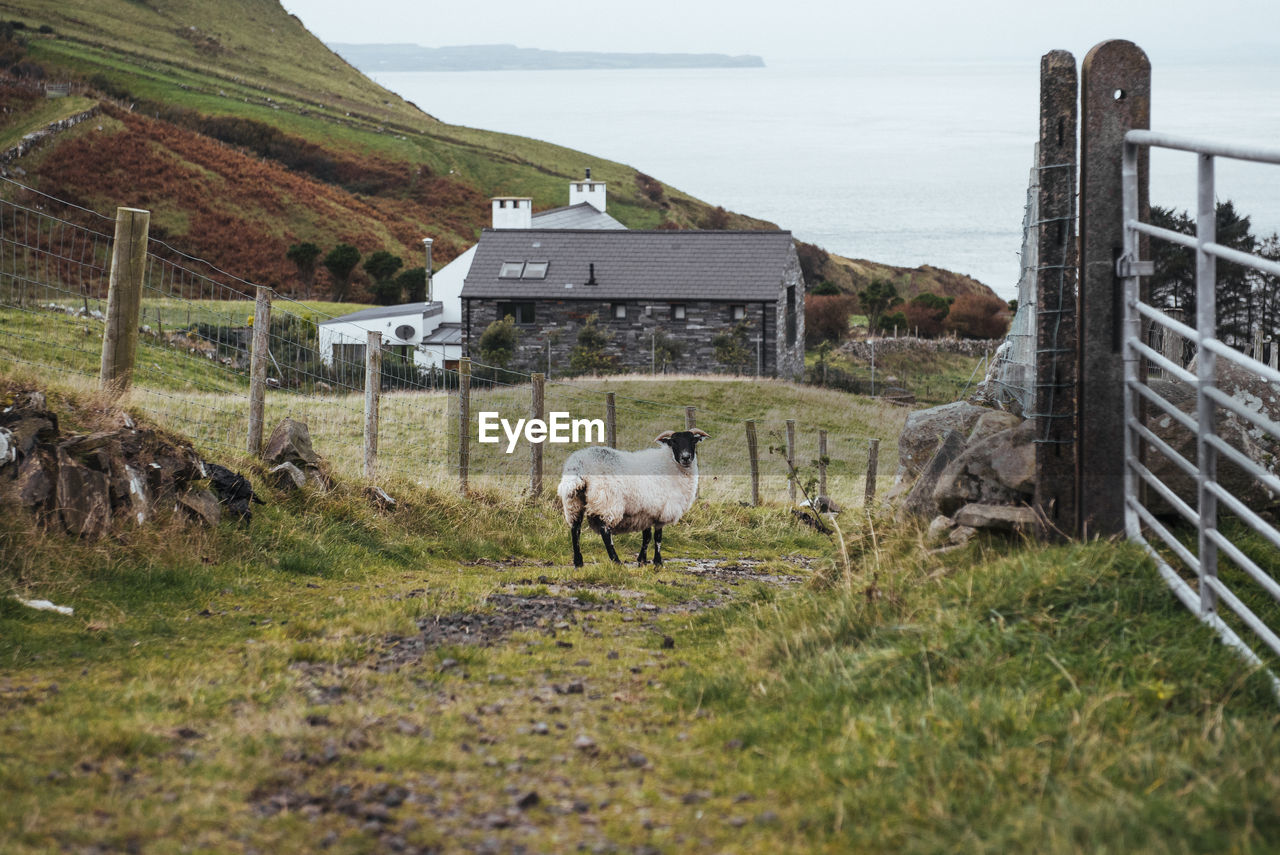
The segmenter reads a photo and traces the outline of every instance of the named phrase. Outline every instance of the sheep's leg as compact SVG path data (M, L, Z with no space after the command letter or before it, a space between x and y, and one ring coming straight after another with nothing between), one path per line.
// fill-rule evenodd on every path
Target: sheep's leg
M663 563L661 552L662 530L661 526L655 525L653 528L654 554L654 558L653 562L655 567L660 567Z
M611 530L606 526L600 525L600 533L608 554L609 559L618 564L622 563L617 553L613 542Z
M651 537L651 528L645 528L642 534L642 545L637 557L637 561L639 565L644 565L648 564L647 552Z
M583 558L580 547L580 534L583 518L583 513L579 512L575 517L571 525L571 540L574 566L579 568L584 566Z

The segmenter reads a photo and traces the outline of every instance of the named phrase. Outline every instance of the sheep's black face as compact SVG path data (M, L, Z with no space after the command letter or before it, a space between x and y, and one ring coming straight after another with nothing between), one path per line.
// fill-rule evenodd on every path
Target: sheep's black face
M691 431L669 432L659 436L658 441L668 446L675 460L681 467L688 468L693 464L696 458L696 447L699 442L710 437L705 432L696 429Z

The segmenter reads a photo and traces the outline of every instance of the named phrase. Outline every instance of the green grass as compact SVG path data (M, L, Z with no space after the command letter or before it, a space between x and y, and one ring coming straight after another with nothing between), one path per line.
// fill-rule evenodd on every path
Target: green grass
M42 129L51 124L70 117L93 106L97 102L80 96L61 97L36 101L32 109L18 115L6 116L5 123L0 129L0 150L6 150L14 146L26 135Z
M904 352L876 352L874 376L878 394L891 387L904 388L915 395L917 406L931 406L953 402L970 393L983 378L983 357L932 351L923 349ZM836 352L827 356L832 376L843 374L859 384L870 384L873 378L871 360L855 358L845 353ZM814 377L821 374L816 352L811 351L806 354L806 366Z

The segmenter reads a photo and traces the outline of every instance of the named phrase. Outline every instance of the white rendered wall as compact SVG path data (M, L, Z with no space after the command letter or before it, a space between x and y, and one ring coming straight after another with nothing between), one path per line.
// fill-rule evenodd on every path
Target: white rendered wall
M472 246L434 274L432 281L432 301L441 302L443 309L442 314L439 318L440 322L460 323L462 319L460 293L478 247Z

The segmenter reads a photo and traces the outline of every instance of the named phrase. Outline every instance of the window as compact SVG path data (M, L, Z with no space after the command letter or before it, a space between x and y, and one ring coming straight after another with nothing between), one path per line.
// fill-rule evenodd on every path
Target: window
M500 318L509 316L513 318L516 324L525 325L533 324L535 320L535 304L531 302L504 302L498 304L498 314Z
M543 261L530 261L525 264L522 278L527 279L545 279L548 270L549 262Z
M793 346L796 342L797 325L796 314L796 291L795 286L788 286L786 293L785 322L786 324L786 342L788 346Z
M673 304L671 307L671 316L672 320L686 320L686 306L683 304Z
M524 267L524 262L520 262L504 261L499 273L499 278L521 278Z
M733 321L740 321L745 319L746 311L744 305L733 305L731 311L731 316Z
M614 319L622 320L626 320L627 316L627 307L625 303L615 303L612 307L612 315Z

